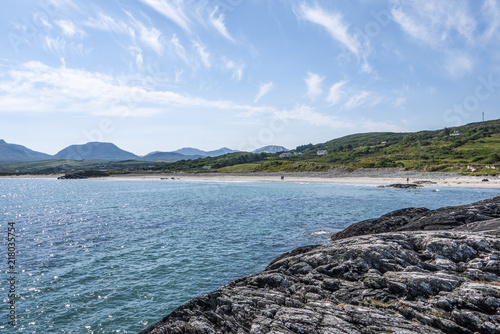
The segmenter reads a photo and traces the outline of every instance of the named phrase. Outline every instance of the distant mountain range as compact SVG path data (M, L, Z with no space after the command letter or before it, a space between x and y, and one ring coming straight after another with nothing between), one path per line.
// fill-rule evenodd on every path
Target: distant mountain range
M201 158L205 157L204 156L198 155L184 155L179 153L171 152L152 152L143 157L137 158L138 160L149 161L172 161L187 160L191 160Z
M184 148L171 152L152 152L144 156L139 156L127 151L121 149L114 144L110 143L96 142L91 142L81 145L72 145L65 148L54 155L47 154L31 150L21 145L7 143L3 140L0 140L0 164L38 161L47 160L96 160L119 161L129 160L152 161L170 161L189 160L207 157L216 157L225 154L239 152L225 147L214 151L205 151L194 148ZM253 152L255 153L274 153L287 151L284 147L271 145L263 147Z

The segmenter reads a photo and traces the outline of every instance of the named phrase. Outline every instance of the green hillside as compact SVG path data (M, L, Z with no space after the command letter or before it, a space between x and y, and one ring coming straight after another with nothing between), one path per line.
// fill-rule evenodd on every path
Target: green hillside
M261 172L281 172L326 171L335 168L345 168L350 170L362 168L388 168L395 167L408 170L431 171L449 171L482 175L500 173L500 120L495 120L439 130L410 133L393 133L387 132L354 134L315 145L311 144L299 146L285 157L279 154L238 152L215 157L210 157L172 162L143 162L130 160L118 162L57 160L15 164L0 166L0 173L15 173L26 174L89 170L104 170L116 173L129 172L153 173L160 172L238 172L242 173ZM318 155L318 151L326 151L324 155Z
M351 135L307 148L303 152L305 157L312 157L319 150L327 150L329 154L325 157L324 162L335 164L342 164L356 168L393 167L402 167L410 169L427 170L459 170L465 165L475 165L482 166L487 165L500 164L500 120L469 124L464 126L434 131L423 131L415 133L374 133Z
M250 153L238 153L226 155L215 158L208 158L189 161L181 161L157 169L176 171L207 171L207 166L211 167L210 171L227 172L282 172L305 171L326 171L333 168L347 168L351 169L366 168L380 168L397 167L410 170L431 171L438 171L473 172L466 166L474 166L475 174L494 174L498 170L490 168L495 165L500 165L500 120L469 124L463 126L433 131L424 131L413 133L392 133L388 132L355 134L336 139L316 145L311 144L299 146L291 153L295 156L281 158L277 155L254 155ZM328 151L326 155L319 157L317 153L322 150Z

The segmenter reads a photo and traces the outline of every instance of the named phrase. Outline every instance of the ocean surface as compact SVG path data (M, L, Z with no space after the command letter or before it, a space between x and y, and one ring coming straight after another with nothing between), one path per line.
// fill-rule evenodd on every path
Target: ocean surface
M168 180L90 180L0 179L0 299L2 303L0 314L0 333L136 333L160 320L177 307L194 297L214 290L230 281L262 270L274 258L299 246L328 242L328 235L361 220L377 217L393 210L408 207L426 207L432 209L444 206L465 204L499 195L497 189L429 187L412 190L378 188L374 185L352 184L267 182L213 182ZM8 325L8 266L7 228L9 222L14 222L16 229L16 290L18 294L16 305L17 327Z

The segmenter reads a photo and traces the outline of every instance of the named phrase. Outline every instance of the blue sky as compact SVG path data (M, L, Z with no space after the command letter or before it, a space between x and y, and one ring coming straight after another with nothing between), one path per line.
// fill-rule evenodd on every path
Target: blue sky
M377 131L414 131L455 126L481 120L483 111L486 119L500 119L500 1L494 0L339 0L335 1L281 0L194 0L80 1L72 0L24 1L3 3L0 19L0 139L52 154L69 145L97 141L111 142L135 154L146 154L152 151L169 151L188 146L209 150L225 147L248 151L266 145L275 144L293 148L302 144L324 142L347 134Z

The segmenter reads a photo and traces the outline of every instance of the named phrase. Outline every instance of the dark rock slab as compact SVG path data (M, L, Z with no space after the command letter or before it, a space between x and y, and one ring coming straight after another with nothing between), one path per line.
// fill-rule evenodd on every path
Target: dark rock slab
M82 172L68 173L63 176L57 178L61 180L66 179L84 179L91 178L106 177L111 175L106 172L102 171L80 171Z
M338 240L326 245L312 247L289 253L272 262L263 272L234 281L211 293L197 297L174 311L152 327L144 330L140 334L167 333L305 333L315 334L330 333L500 333L500 238L482 232L442 231L402 232L360 236Z
M445 230L457 228L461 226L476 222L485 221L500 218L500 196L490 199L467 205L441 208L436 210L431 210L424 208L411 208L394 211L379 218L366 220L352 225L340 232L333 235L331 240L336 240L349 237L377 233L382 233L394 231L411 231L434 230Z
M482 232L486 232L491 234L500 236L500 218L496 219L494 219L466 224L456 228L453 229L457 231Z
M404 184L398 183L399 184L382 185L377 187L380 188L390 188L409 189L413 189L418 188L423 186L421 184L413 183L408 183Z

